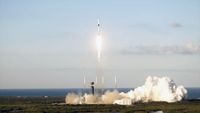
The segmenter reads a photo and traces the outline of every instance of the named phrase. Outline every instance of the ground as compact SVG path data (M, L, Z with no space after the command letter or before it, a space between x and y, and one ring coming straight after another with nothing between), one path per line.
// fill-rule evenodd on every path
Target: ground
M157 111L160 110L164 112L165 113L200 113L200 101L196 100L188 100L180 102L173 103L159 102L141 103L137 103L133 105L130 106L112 105L68 105L64 104L64 97L0 97L0 113L149 113L153 111Z

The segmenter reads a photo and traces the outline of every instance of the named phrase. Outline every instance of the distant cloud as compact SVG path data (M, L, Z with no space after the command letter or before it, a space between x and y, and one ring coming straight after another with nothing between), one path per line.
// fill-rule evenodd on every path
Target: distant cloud
M195 54L200 54L200 45L195 44L191 43L188 43L188 44L181 46L174 46L176 45L170 46L155 46L157 45L149 46L137 46L133 47L131 46L127 48L120 51L120 53L125 55L136 54L186 54L190 55Z
M169 25L174 28L180 28L184 26L180 23L176 22L172 23Z

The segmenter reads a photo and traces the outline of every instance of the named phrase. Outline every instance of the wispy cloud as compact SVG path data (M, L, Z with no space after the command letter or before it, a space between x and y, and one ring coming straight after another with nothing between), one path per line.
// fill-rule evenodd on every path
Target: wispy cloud
M180 28L184 26L180 23L178 22L174 22L169 25L174 28Z
M156 45L148 46L131 46L120 51L120 53L125 55L138 54L183 54L187 55L186 54L190 55L195 54L200 54L200 45L198 44L191 43L187 43L187 44L180 46L175 45L167 46L160 46Z

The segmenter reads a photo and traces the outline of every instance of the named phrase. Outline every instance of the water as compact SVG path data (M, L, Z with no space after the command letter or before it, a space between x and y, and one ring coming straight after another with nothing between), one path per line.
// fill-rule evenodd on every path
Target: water
M91 90L90 89L74 88L72 89L0 89L0 96L63 96L63 97L67 94L72 92L75 93L79 94L83 94L83 92L90 93L91 93ZM200 99L200 88L187 88L188 92L188 99ZM127 92L131 89L129 88L118 88L117 90L120 92ZM115 89L108 88L106 89L104 89L104 91L109 90L113 90Z

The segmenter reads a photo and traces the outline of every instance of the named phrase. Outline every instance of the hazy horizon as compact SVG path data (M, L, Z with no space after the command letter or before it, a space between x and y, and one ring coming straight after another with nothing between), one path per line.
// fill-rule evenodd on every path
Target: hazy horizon
M0 0L0 89L33 88L78 88L83 87L83 77L86 76L87 84L92 81L95 81L97 62L97 54L95 46L95 41L97 30L97 18L100 19L101 28L103 39L102 62L103 74L105 81L104 87L114 87L114 76L118 77L118 87L133 88L143 85L147 76L167 76L173 79L177 85L182 85L185 87L200 87L200 6L200 1L196 0L187 0L177 1L179 0L158 1L154 0L150 1L136 1L132 0L122 1L107 0L95 1L76 1L70 0L66 1L62 0L55 1L51 0L31 0L33 1L20 0L16 1L12 0Z

